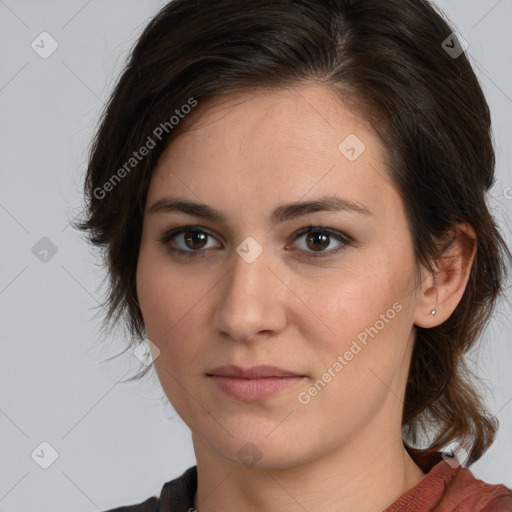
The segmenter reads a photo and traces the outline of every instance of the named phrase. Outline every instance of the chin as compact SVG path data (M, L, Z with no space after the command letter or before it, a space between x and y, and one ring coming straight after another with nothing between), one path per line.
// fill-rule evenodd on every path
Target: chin
M216 455L231 463L242 467L268 469L278 469L290 467L306 462L309 458L307 455L307 447L302 443L298 444L290 441L290 437L286 435L286 431L284 429L281 436L271 437L261 431L256 435L248 436L238 435L234 437L226 435L221 439L203 438L203 440ZM297 446L302 448L302 453L298 453ZM288 441L284 441L287 437Z

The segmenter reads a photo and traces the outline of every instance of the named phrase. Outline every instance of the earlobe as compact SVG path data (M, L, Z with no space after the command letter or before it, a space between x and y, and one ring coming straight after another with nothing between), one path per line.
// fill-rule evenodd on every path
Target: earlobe
M426 328L431 328L439 325L449 318L461 300L467 285L477 248L477 240L475 230L468 223L459 223L454 229L454 234L452 242L445 250L442 256L436 262L434 273L429 273L423 281L424 285L419 292L416 313L414 321L415 325Z
M422 267L422 278L420 287L418 292L418 296L416 306L416 311L414 319L414 324L420 327L426 328L430 328L440 323L436 317L438 313L438 299L436 279L437 272L429 272L426 268Z

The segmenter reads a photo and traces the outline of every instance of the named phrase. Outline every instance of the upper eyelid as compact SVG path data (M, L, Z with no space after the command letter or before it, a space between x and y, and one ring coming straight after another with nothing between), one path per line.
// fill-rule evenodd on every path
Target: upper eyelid
M166 240L166 238L170 240L175 237L191 231L202 232L206 233L209 236L216 239L218 238L218 235L214 234L211 229L200 226L194 225L187 225L174 228L165 232L162 238Z

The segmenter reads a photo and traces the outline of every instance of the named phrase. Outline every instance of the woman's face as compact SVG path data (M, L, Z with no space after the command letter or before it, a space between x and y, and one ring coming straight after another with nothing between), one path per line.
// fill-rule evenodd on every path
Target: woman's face
M355 447L375 458L375 446L399 434L403 399L414 336L414 323L428 312L419 307L415 285L416 268L403 203L387 179L384 162L386 148L358 115L347 109L333 93L319 85L305 85L298 88L241 95L221 105L198 105L193 124L169 145L154 171L148 192L137 272L137 290L148 337L161 350L155 361L156 373L171 404L193 432L195 446L232 462L250 464L258 461L261 467L285 467L308 461L344 447ZM245 367L268 364L300 376L246 380L211 375L216 368L226 365ZM164 204L175 200L202 205L187 214ZM206 208L219 218L204 216ZM310 204L326 201L332 206ZM314 227L325 229L315 234Z

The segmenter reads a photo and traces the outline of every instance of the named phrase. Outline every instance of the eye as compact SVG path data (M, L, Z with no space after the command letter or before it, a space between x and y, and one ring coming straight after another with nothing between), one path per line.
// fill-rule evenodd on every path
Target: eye
M307 259L330 256L344 249L346 245L350 245L353 240L346 234L319 226L315 227L309 226L298 231L295 235L296 240L304 239L303 244L293 244L301 246L300 248L299 257ZM339 243L333 248L326 250L334 240Z
M167 246L168 250L172 253L187 257L194 257L203 256L203 252L202 249L208 249L212 247L208 245L208 238L214 238L211 234L203 229L195 226L185 226L185 227L174 229L166 233L160 240L163 244Z
M303 228L294 234L293 240L299 240L304 237L303 244L294 243L295 246L299 245L298 258L310 259L330 256L337 253L353 242L351 237L341 232L318 226L316 227L311 225ZM220 247L220 245L215 246L208 245L209 239L214 239L213 235L208 231L198 226L185 226L168 231L160 240L172 254L189 258L206 256L208 252L202 249L210 249L216 247ZM339 243L333 248L326 250L332 244L333 240Z

